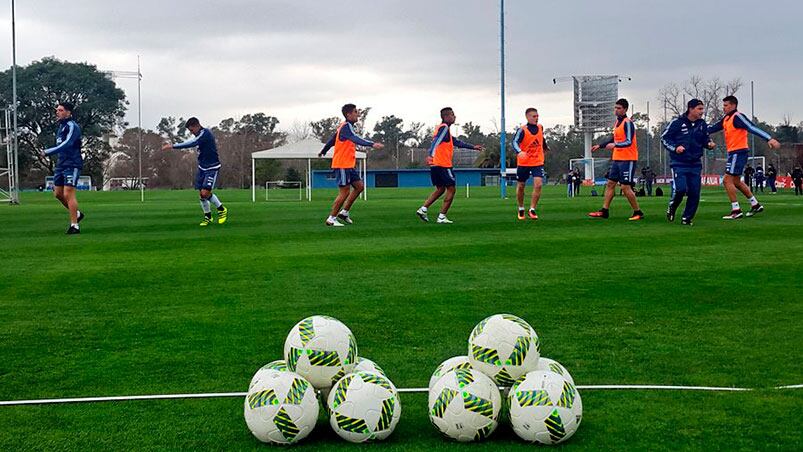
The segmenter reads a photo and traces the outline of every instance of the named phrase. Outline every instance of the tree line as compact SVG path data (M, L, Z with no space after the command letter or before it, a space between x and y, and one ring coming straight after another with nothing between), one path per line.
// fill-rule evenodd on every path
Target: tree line
M57 102L67 100L77 105L76 118L83 130L84 174L92 176L95 186L112 177L136 177L139 169L139 130L123 121L130 102L108 74L87 63L71 63L49 57L18 68L19 161L23 187L33 187L41 184L45 176L52 174L55 162L43 154L44 149L53 145L56 126L53 111ZM205 124L216 136L221 157L226 169L220 174L219 185L226 187L248 188L251 183L250 153L309 138L325 142L332 136L343 119L335 116L307 122L297 122L282 130L278 118L262 111L237 118L227 118L214 125ZM657 108L659 120L651 120L642 112L630 112L636 126L640 149L640 166L651 165L660 175L665 155L660 143L660 136L669 120L685 111L685 102L694 97L704 100L707 108L707 121L712 122L722 116L721 99L727 94L738 94L744 84L738 79L727 81L692 76L682 83L670 83L659 90ZM371 152L368 168L425 168L426 149L431 145L435 124L409 122L395 115L381 116L370 129L365 125L371 109L365 107L357 124L360 133L386 145L385 149ZM185 188L191 184L196 166L194 152L160 151L161 142L177 142L188 138L183 119L170 116L161 119L156 128L141 131L143 176L148 178L147 185L153 188ZM582 157L584 152L583 134L572 126L558 125L544 129L549 149L545 170L552 179L566 172L569 159ZM500 130L485 132L474 122L465 122L452 132L461 140L485 146L484 152L473 154L469 164L476 167L494 168L500 165ZM299 180L303 171L301 163L266 160L257 165L256 181L275 180ZM795 124L787 116L781 124L771 125L754 118L757 125L787 145L803 141L803 123ZM783 167L793 165L798 157L787 150L772 151L760 140L756 140L755 153ZM11 71L0 72L0 105L9 105L11 101ZM713 161L725 159L721 134L715 139L721 145L705 157ZM506 153L506 166L515 167L515 156L511 147ZM316 161L314 167L320 169L327 168L327 162ZM506 135L507 144L514 138L510 130ZM609 157L603 152L598 157Z

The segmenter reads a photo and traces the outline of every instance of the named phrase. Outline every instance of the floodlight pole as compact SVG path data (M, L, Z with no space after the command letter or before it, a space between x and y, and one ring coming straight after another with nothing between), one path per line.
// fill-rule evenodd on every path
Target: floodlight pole
M18 143L18 113L17 111L18 101L17 97L16 56L15 9L15 1L11 0L12 45L12 98L13 120L13 151L14 157L12 177L15 185L11 189L11 204L19 204L19 172L18 167L19 161L18 156L19 152Z
M105 73L112 78L137 78L137 94L138 134L138 153L139 181L141 198L141 202L144 202L144 187L142 175L142 132L141 97L141 83L142 77L140 63L140 57L138 54L137 61L137 71L106 71Z
M754 90L754 81L750 81L751 93L751 121L756 122L755 113ZM754 161L755 157L755 135L751 133L751 157Z
M500 195L502 199L506 199L506 188L507 184L506 175L506 121L505 108L506 104L505 97L505 45L504 0L500 0L500 75L501 107L500 159Z

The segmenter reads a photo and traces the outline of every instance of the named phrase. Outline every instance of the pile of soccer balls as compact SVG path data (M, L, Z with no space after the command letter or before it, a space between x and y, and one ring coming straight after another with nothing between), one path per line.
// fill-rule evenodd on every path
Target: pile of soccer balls
M244 404L244 415L248 427L255 437L264 442L279 444L293 444L308 436L315 426L319 415L319 401L315 390L319 391L332 427L340 437L356 443L387 438L395 428L402 412L397 390L381 368L368 359L358 357L356 340L349 328L334 318L323 316L311 316L296 324L288 335L284 347L284 360L274 361L260 368L252 378Z
M481 440L489 436L497 427L503 402L499 387L503 388L513 430L524 440L544 444L556 444L565 441L575 433L582 419L582 401L569 372L558 362L540 356L540 345L536 331L525 321L510 314L497 314L482 320L473 330L468 341L468 356L453 357L445 361L436 369L429 382L429 417L434 426L447 437L464 442Z

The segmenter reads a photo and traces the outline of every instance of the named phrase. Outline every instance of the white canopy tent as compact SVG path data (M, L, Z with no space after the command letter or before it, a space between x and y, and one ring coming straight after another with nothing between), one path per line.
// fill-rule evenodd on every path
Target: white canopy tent
M315 139L306 139L301 141L271 149L254 152L252 154L252 202L255 202L256 196L255 163L257 159L307 160L307 171L306 188L307 200L311 202L313 185L312 176L311 161L314 159L319 159L318 154L323 146L321 142ZM359 171L364 182L367 176L366 159L366 153L361 151L356 151L356 157L359 163ZM333 154L331 149L324 158L331 159ZM363 194L363 199L367 199L367 187Z

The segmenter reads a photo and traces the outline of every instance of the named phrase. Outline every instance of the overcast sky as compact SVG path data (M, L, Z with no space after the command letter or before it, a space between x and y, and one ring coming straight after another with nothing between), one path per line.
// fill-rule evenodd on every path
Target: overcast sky
M459 122L473 121L489 132L499 117L499 73L498 0L349 0L340 2L300 0L198 0L192 1L112 0L17 0L17 60L21 66L48 55L74 62L89 62L104 70L136 70L137 54L142 57L144 126L153 129L161 116L198 116L204 124L215 125L222 119L260 111L276 116L285 130L294 123L338 115L341 104L348 102L373 107L368 123L390 114L435 126L441 106L454 106ZM604 2L596 0L506 0L508 129L523 120L523 109L536 105L546 126L572 123L571 83L553 85L552 77L576 74L622 74L633 78L619 89L640 112L650 100L653 119L664 115L657 103L657 90L669 82L681 82L693 74L728 79L740 77L748 83L741 93L743 110L749 111L749 80L756 82L756 115L775 124L789 114L795 123L803 119L803 25L803 0L673 0L669 1L627 0ZM10 67L10 2L6 1L0 16L8 51L0 52L0 65ZM128 120L135 122L136 80L118 80L132 102Z

